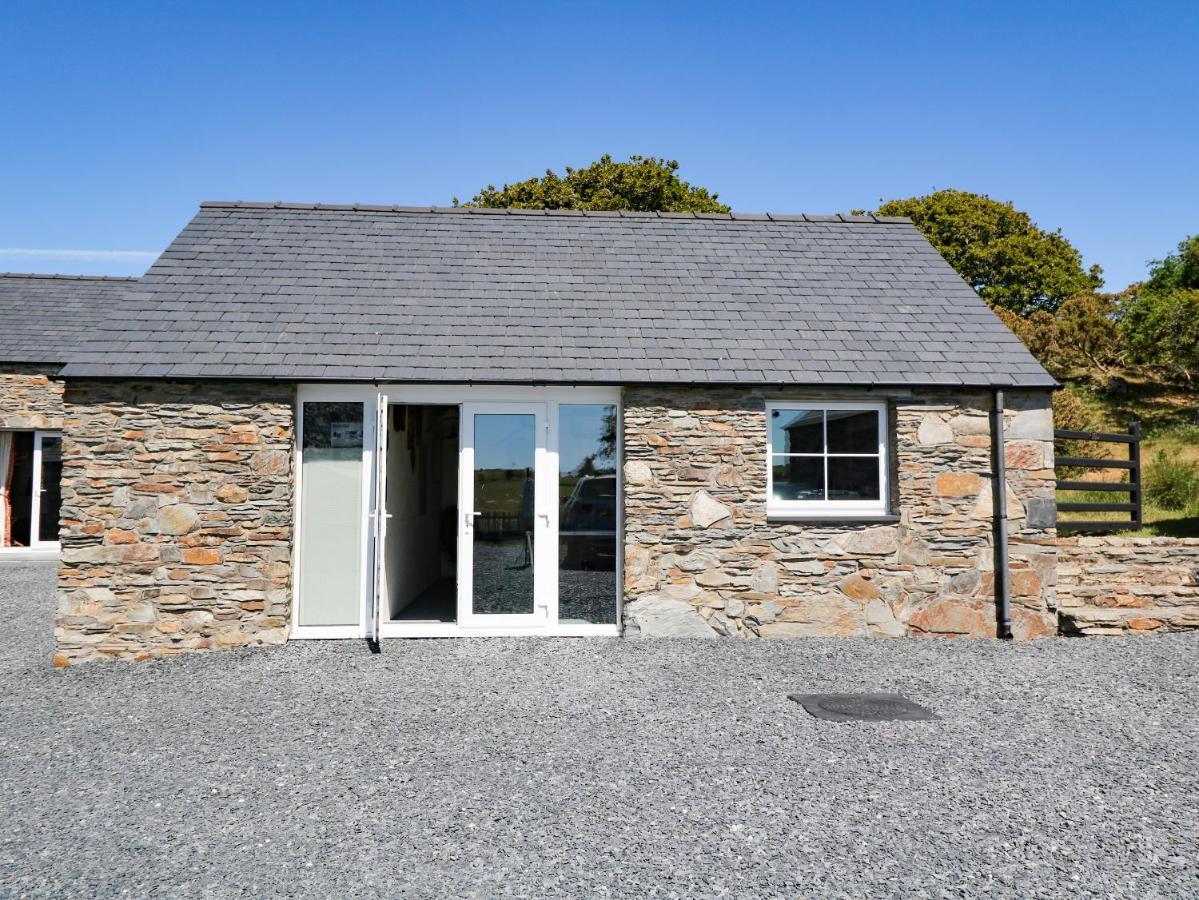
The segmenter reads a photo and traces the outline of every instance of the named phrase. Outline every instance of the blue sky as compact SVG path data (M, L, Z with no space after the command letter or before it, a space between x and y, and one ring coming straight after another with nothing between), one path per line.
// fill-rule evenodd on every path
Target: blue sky
M681 160L684 178L711 188L739 211L836 212L949 186L1012 200L1045 227L1059 227L1116 289L1143 275L1145 260L1162 256L1199 227L1199 66L1199 3L690 3L519 4L285 3L52 3L9 0L0 16L0 82L5 86L0 146L0 270L139 274L206 198L445 205L480 188L591 160L603 153L658 155ZM12 250L71 251L50 256Z

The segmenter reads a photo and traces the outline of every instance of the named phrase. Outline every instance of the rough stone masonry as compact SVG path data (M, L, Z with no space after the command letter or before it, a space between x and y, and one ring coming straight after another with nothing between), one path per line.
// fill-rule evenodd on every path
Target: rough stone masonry
M766 391L744 388L665 389L633 388L624 394L625 576L629 634L650 630L681 607L688 612L687 633L713 635L995 635L990 396L982 391L870 392L890 401L893 522L816 524L766 519ZM186 651L285 642L290 618L292 554L294 388L267 383L71 382L66 389L61 563L55 661L59 665L105 658L147 659ZM1048 392L1013 393L1007 419L1013 610L1016 637L1056 633L1052 424ZM769 397L804 399L794 392Z
M146 659L185 651L256 644L278 644L286 640L290 609L292 514L293 388L287 384L72 381L66 392L59 607L56 623L56 666L103 658Z
M1062 629L1064 633L1087 635L1143 634L1199 629L1199 538L1104 536L1073 536L1059 539L1059 599Z
M57 377L58 367L23 364L5 363L0 374L0 430L61 429L63 420L63 381Z
M648 633L660 627L694 632L694 621L704 621L712 634L765 637L844 635L995 636L991 398L987 392L940 390L890 393L893 523L823 523L774 521L766 517L766 400L804 399L805 395L744 388L634 388L624 397L626 633ZM1020 639L1055 634L1055 514L1051 407L1048 391L1012 392L1005 421L1014 635ZM886 391L808 395L813 400L884 398ZM686 614L668 616L670 606Z

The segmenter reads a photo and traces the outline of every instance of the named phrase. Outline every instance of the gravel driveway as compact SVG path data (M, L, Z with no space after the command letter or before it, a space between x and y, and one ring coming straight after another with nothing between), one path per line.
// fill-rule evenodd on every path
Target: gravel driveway
M387 642L376 656L361 642L297 642L281 649L216 653L147 664L108 663L59 672L50 669L52 566L0 563L0 612L7 624L0 647L0 894L253 896L264 894L455 896L747 896L843 895L1172 896L1199 894L1196 825L1199 791L1199 637L1049 640L1030 643L857 640L621 642L615 639L490 639ZM787 692L899 691L941 713L936 723L837 724L815 720L786 698Z

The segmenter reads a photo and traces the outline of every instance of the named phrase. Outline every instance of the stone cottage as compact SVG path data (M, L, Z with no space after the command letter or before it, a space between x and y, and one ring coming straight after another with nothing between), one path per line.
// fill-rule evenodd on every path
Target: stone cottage
M122 284L102 321L62 335L61 352L35 354L63 407L57 664L283 642L290 639L476 635L919 636L1035 636L1056 633L1051 391L1055 383L907 220L887 217L600 213L207 202L141 280ZM6 378L19 379L25 365L6 308L0 344ZM28 423L25 395L9 390L5 415Z

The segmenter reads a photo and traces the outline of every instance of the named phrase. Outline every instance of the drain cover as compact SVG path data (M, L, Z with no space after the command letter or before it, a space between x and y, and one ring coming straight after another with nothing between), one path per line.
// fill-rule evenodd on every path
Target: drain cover
M908 721L931 720L938 718L933 712L908 700L899 694L875 693L857 694L790 694L788 698L801 704L808 713L815 717L831 721L880 721L901 720Z

